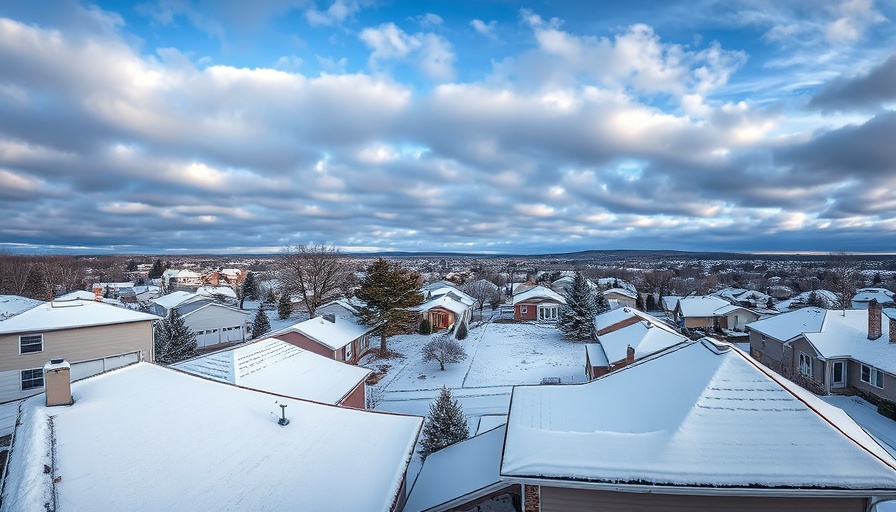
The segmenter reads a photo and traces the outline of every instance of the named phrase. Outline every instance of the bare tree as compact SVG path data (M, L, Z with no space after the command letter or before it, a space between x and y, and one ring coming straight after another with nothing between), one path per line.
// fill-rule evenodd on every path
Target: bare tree
M828 266L828 271L825 281L825 286L831 290L835 295L839 303L839 308L845 310L851 305L851 301L856 292L862 277L860 271L858 261L847 253L841 252L832 253Z
M444 372L446 363L456 363L461 361L467 357L463 346L457 341L451 338L447 334L443 334L432 339L423 346L422 351L424 363L432 361L437 361L440 365L440 370Z
M500 290L497 285L484 279L469 282L460 289L478 301L479 312L481 317L484 305L500 297Z
M351 268L347 259L333 246L301 245L286 249L278 259L278 274L281 284L281 288L301 296L310 316L314 317L316 309L327 301L341 295L347 281L352 278Z

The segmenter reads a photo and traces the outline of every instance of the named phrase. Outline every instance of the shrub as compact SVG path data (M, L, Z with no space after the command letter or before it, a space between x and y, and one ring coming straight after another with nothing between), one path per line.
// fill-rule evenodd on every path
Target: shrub
M896 404L892 401L884 399L881 399L877 409L880 414L891 419L896 420Z
M424 319L421 323L419 329L419 333L424 335L428 335L432 333L432 328L431 323L428 319Z

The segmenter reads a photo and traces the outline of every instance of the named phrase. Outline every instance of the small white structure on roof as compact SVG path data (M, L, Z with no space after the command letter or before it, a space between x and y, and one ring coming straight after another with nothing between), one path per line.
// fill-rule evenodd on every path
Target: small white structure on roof
M2 503L2 511L44 511L49 504L58 511L75 510L311 510L399 511L404 501L404 479L423 418L335 407L232 386L146 363L142 363L72 384L73 406L46 407L41 396L28 400L22 406L21 424L16 431ZM283 415L291 421L284 426L278 423Z
M364 408L366 403L365 380L371 371L365 368L344 364L308 351L276 338L269 338L200 356L172 365L176 369L235 385L281 395L324 403Z

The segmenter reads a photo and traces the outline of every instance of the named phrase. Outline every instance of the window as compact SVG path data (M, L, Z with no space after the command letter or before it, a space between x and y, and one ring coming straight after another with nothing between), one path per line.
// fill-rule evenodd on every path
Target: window
M539 307L538 312L538 316L539 320L557 320L558 316L558 307L554 306L546 306L544 307Z
M352 348L353 344L351 343L344 347L344 360L349 362L352 358Z
M800 352L799 357L799 372L803 375L807 377L813 377L812 368L812 357L802 352Z
M521 315L522 314L527 314L528 310L528 306L524 305L523 304L520 308Z
M42 334L37 334L35 335L23 335L19 337L20 345L20 354L34 353L43 351L43 341Z
M44 386L44 382L43 369L41 368L26 370L21 371L21 390L23 391L41 388Z
M884 388L883 379L883 373L876 368L862 364L861 367L861 381L879 388Z

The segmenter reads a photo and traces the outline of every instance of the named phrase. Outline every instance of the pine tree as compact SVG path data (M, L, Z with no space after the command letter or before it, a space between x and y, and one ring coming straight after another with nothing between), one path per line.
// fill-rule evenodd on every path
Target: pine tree
M566 292L566 303L559 307L558 329L568 338L582 340L592 339L594 334L594 317L597 313L598 307L595 297L582 273L576 272L572 286Z
M807 305L815 307L824 307L824 303L819 297L817 293L813 289L810 293L807 298Z
M653 293L649 293L647 296L646 302L645 306L647 311L655 311L657 310L657 306Z
M432 333L432 327L431 323L429 319L425 319L420 323L419 333L424 335L428 335Z
M254 319L252 327L252 337L257 338L270 330L271 326L267 315L260 304Z
M595 295L595 301L596 307L595 314L602 314L610 310L610 306L607 300L601 292L597 292Z
M643 298L640 293L637 295L635 307L640 311L644 311L645 307Z
M767 310L768 309L770 310L774 309L774 302L772 297L769 297L765 306Z
M466 417L463 412L462 407L447 388L443 386L438 397L430 406L430 412L422 431L422 438L418 452L424 460L431 453L467 438L469 434Z
M148 274L148 279L156 279L162 277L164 270L161 260L157 259L153 264Z
M388 353L386 337L412 330L417 318L417 313L409 309L422 303L424 297L419 291L419 275L404 268L397 263L393 263L381 258L368 267L356 296L365 304L359 308L359 315L363 323L369 326L379 326L380 334L380 352L383 356Z
M172 309L167 317L161 321L155 336L155 343L156 361L165 364L172 364L196 355L197 343L195 334L184 322L177 309Z
M280 320L284 320L288 318L293 313L293 308L290 296L288 292L282 291L278 303L278 317Z
M242 298L245 300L249 300L253 301L258 300L258 287L254 272L247 272L242 284Z

